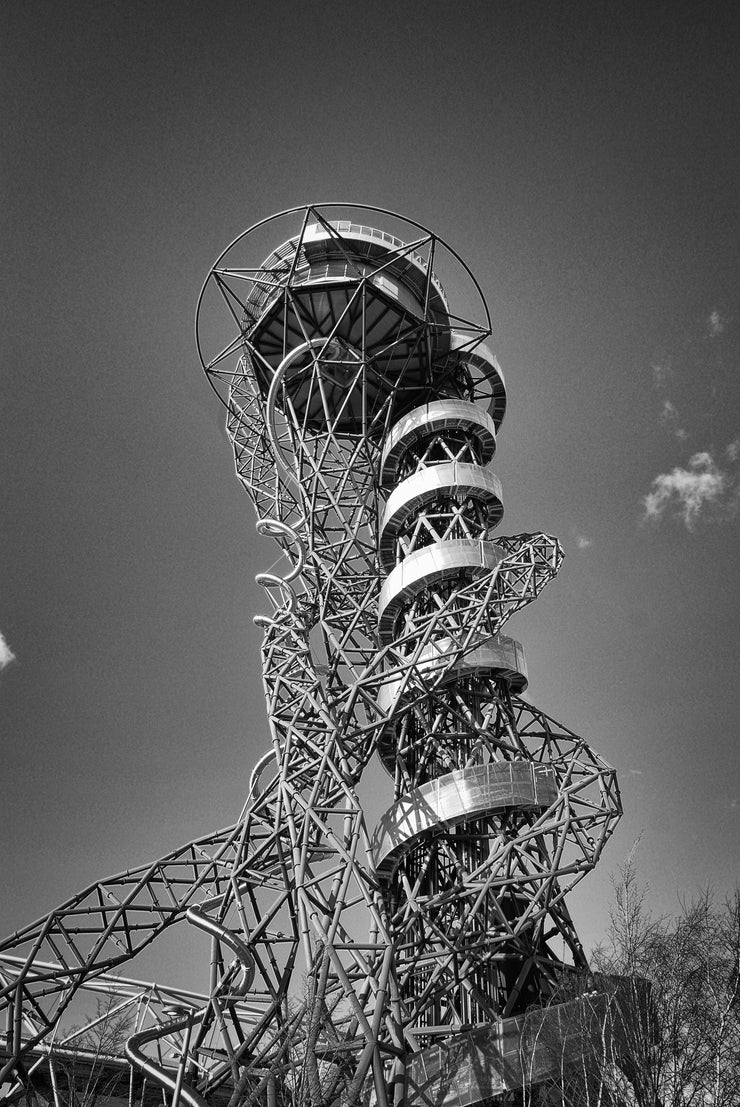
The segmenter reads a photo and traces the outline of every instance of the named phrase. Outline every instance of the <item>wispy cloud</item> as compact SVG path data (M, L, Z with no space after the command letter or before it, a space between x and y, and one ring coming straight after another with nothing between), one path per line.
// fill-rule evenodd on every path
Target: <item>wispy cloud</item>
M671 423L678 420L678 412L674 404L669 399L665 399L661 410L660 419L662 423Z
M665 362L651 364L651 370L653 378L653 382L656 389L661 389L665 384L673 375L673 371L669 363Z
M0 635L0 671L7 667L15 658L15 657L1 632Z
M668 428L679 440L684 441L688 436L688 432L681 424L678 410L671 400L666 398L663 402L659 418L662 425Z
M734 318L710 303L681 338L678 351L658 349L650 365L653 385L656 392L656 421L678 443L692 443L690 457L688 447L660 468L642 502L645 519L657 522L664 518L677 518L691 531L699 524L726 521L736 516L740 507L740 435L734 418L736 387L736 331ZM708 443L708 448L697 451L697 444Z
M714 338L723 333L726 325L726 320L717 309L713 309L710 313L707 326L709 338Z
M688 529L692 530L700 518L709 519L727 518L735 504L735 483L731 474L719 467L709 451L694 453L684 468L679 466L667 473L660 474L652 481L652 489L643 499L645 518L654 521L660 520L669 508L674 508L674 514L681 519Z
M592 539L582 534L576 534L576 542L577 548L581 550L586 549L592 546Z

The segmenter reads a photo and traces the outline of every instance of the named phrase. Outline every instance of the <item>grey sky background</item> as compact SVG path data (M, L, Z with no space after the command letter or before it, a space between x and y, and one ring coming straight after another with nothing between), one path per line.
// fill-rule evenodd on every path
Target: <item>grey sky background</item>
M268 743L253 615L267 606L253 574L270 566L275 547L255 535L253 510L235 478L221 410L198 366L192 334L195 299L211 263L236 233L275 210L309 201L349 200L392 208L432 227L462 254L486 291L510 398L496 459L507 508L501 533L541 529L561 536L568 558L556 582L510 626L527 650L531 700L585 737L619 770L626 814L600 865L570 902L587 946L603 934L610 877L641 832L638 865L659 908L709 879L720 894L738 879L740 791L736 687L740 632L737 614L740 475L740 134L737 18L730 3L502 3L40 3L0 6L3 306L1 409L2 491L0 629L14 658L0 673L3 888L0 931L8 933L98 877L138 864L237 818L252 766ZM175 955L150 959L146 971L188 982L188 966ZM390 784L378 772L367 789L371 813L392 802Z

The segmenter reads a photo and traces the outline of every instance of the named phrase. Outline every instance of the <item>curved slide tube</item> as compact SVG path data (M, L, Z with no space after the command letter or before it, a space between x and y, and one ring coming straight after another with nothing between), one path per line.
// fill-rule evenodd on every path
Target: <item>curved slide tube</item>
M131 1036L125 1044L125 1054L133 1066L173 1093L172 1107L176 1107L182 1099L190 1107L209 1107L207 1101L193 1088L184 1082L184 1062L187 1056L190 1037L193 1027L202 1022L209 1010L207 1006L199 1011L189 1011L162 1025L141 1031ZM246 945L232 932L210 918L198 907L191 907L186 913L187 919L196 926L221 941L233 951L242 966L242 978L237 987L230 992L226 1002L233 1003L248 992L253 982L255 971L255 961ZM142 1050L143 1046L180 1030L186 1031L181 1063L174 1077L162 1066L148 1057Z

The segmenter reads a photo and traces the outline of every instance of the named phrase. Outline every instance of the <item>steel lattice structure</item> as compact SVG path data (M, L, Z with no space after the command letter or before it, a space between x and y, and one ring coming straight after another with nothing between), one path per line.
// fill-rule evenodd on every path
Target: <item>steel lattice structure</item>
M490 468L507 402L503 376L487 345L491 320L479 286L457 254L432 232L388 212L349 205L309 205L264 220L235 240L211 270L198 302L199 349L208 378L223 401L239 479L256 507L259 532L277 542L285 568L259 574L273 611L256 619L263 628L262 665L271 746L252 774L246 807L236 824L145 866L95 884L0 945L0 971L8 1017L6 1081L17 1092L27 1075L24 1057L47 1041L76 992L128 961L171 925L186 919L212 936L212 995L133 1035L127 1050L133 1063L194 1107L223 1094L231 1104L472 1103L509 1095L524 1079L516 1045L522 1012L547 1001L563 971L586 962L564 900L567 893L594 865L621 812L615 773L584 740L520 697L528 681L522 646L501 632L508 617L536 598L557 572L563 555L557 540L541 533L492 538L503 514L500 484ZM392 779L396 797L375 828L367 825L357 785L375 753ZM170 1066L151 1052L166 1039L172 1048ZM266 257L261 242L283 242Z

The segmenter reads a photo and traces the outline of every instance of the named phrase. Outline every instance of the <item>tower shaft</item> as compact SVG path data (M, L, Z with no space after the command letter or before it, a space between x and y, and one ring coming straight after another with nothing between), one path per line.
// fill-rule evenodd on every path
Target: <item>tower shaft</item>
M272 609L255 620L263 631L262 664L269 742L251 777L244 810L233 826L144 867L97 883L0 946L9 1027L5 1077L28 1082L24 1057L52 1031L78 991L105 971L124 964L176 922L188 921L211 936L211 993L207 1004L188 1003L131 1036L127 1052L133 1063L191 1107L227 1102L232 1107L371 1103L391 1107L497 1102L551 1077L542 1051L521 1055L525 1020L552 1000L562 974L586 965L564 898L594 865L622 810L614 772L584 740L523 699L528 679L523 646L502 630L555 577L563 556L558 540L540 533L498 536L504 508L501 486L491 467L507 402L503 375L487 344L491 319L476 280L455 252L433 233L390 212L313 204L259 223L231 244L210 272L199 301L199 349L209 379L225 405L238 476L256 508L258 532L278 543L280 566L258 574ZM375 827L369 826L358 789L375 757L387 776L390 804ZM176 1073L167 1070L162 1043L175 1043Z

